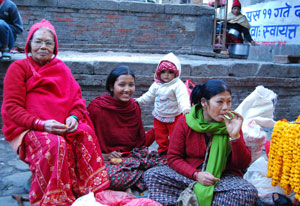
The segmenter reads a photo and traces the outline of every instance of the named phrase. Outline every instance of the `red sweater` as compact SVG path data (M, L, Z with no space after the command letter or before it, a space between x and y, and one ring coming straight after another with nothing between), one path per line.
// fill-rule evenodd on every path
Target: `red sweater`
M54 119L64 124L66 118L71 115L75 115L80 119L84 118L89 120L85 106L85 101L81 96L80 87L73 77L71 71L62 61L55 58L49 63L43 66L38 64L30 57L27 59L17 60L11 64L6 73L4 81L3 103L2 106L3 130L6 140L10 141L22 132L28 129L33 129L33 122L38 118L43 120ZM36 72L34 76L31 70L29 64L31 64Z
M170 143L167 157L168 161L168 165L177 172L187 177L192 179L192 175L203 162L204 160L206 148L205 137L203 133L196 132L189 127L186 122L185 115L179 119L173 132L173 135L170 141ZM231 147L232 151L229 157L225 171L228 171L238 176L242 176L241 170L245 169L249 166L251 159L251 153L249 149L246 145L243 138L242 134L241 132L241 137L235 141L231 141Z

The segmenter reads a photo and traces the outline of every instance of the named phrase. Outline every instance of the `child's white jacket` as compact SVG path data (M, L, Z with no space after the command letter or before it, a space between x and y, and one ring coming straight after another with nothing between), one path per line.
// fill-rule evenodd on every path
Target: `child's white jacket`
M142 106L154 102L154 112L162 117L174 117L180 114L185 110L190 110L190 100L187 89L185 85L180 78L181 70L181 66L179 61L177 57L173 53L169 53L161 59L159 64L163 61L168 61L173 63L179 71L179 75L171 81L167 83L155 82L151 85L148 91L140 97L135 100ZM155 79L157 80L156 74Z

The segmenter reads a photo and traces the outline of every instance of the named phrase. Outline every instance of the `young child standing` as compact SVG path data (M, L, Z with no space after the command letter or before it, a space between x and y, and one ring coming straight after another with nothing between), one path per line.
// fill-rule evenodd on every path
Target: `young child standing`
M174 126L182 113L188 113L190 110L190 100L187 89L184 83L180 80L181 69L181 65L178 58L172 53L169 53L162 58L159 63L156 70L154 77L154 82L151 86L148 91L136 100L141 106L154 102L154 109L152 113L154 117L154 121L155 139L159 146L158 151L161 155L166 155L168 150L169 142L169 138L172 134Z

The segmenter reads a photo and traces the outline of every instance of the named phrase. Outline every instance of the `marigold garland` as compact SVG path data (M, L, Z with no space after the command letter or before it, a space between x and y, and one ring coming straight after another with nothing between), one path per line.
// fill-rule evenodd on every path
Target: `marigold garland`
M300 114L295 122L291 123L284 119L276 122L274 126L272 134L269 154L268 167L267 177L272 178L272 185L275 186L278 184L284 191L288 196L292 190L295 192L295 198L300 199Z

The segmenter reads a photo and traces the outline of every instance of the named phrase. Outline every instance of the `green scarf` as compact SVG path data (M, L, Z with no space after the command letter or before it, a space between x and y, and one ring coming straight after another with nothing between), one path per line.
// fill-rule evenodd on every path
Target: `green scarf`
M191 109L190 113L186 114L186 121L189 127L194 130L201 133L213 133L213 138L208 160L206 171L209 172L216 177L220 178L222 173L225 169L228 156L230 154L231 150L228 133L224 122L215 122L210 124L205 121L202 113L204 109L200 108L196 113L195 109L197 105L194 105ZM213 185L209 186L205 186L197 182L194 187L194 191L196 195L198 202L198 206L210 206L212 201L213 197L214 188L217 183Z

